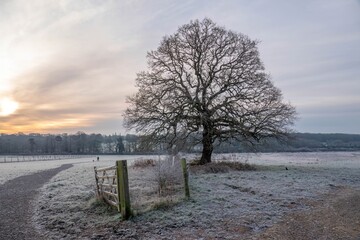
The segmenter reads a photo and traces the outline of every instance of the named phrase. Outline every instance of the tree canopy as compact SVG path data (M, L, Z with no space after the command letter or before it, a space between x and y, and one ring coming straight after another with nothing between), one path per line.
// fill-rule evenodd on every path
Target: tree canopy
M249 142L258 141L264 138L278 136L286 136L295 118L295 108L287 103L283 103L281 91L273 85L269 75L265 73L263 64L260 59L257 47L258 42L243 34L231 31L217 25L209 19L196 20L182 26L173 35L165 36L156 50L147 53L148 69L137 74L136 82L139 91L134 95L128 98L130 105L124 114L126 126L151 137L153 141L168 141L170 148L193 133L199 133L199 142L203 147L200 163L204 164L211 161L211 157L215 141L221 142L231 139L238 139Z

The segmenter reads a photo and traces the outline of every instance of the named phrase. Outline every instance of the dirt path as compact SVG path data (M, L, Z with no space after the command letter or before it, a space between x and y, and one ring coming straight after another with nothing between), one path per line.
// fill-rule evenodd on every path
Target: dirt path
M324 197L320 202L309 203L313 206L312 210L299 212L288 215L282 221L270 228L259 237L255 237L257 239L269 240L272 239L303 240L313 239L360 240L360 191L345 187L335 188L335 189Z
M19 177L11 180L0 186L0 239L14 239L18 240L25 239L29 240L34 239L43 239L37 233L31 222L32 212L31 202L36 195L39 188L59 172L72 167L72 164L65 164L60 167L29 175Z

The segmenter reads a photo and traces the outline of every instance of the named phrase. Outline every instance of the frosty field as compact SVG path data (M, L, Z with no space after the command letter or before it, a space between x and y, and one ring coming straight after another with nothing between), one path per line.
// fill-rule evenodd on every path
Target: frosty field
M191 198L188 202L181 198L163 199L157 197L154 171L151 167L143 169L129 167L130 194L136 217L126 222L120 222L119 214L105 207L95 200L95 189L94 166L100 167L114 165L116 160L127 159L130 166L134 159L160 158L157 156L100 156L100 162L94 157L76 159L19 163L0 163L0 184L21 175L59 166L65 163L72 163L73 167L56 175L43 187L34 203L34 215L33 220L38 230L49 239L202 239L239 239L240 235L244 239L258 239L257 236L278 222L289 213L311 209L310 201L316 201L335 189L342 188L360 189L360 152L320 152L318 153L274 153L252 154L220 154L214 156L214 160L239 161L257 165L257 171L233 171L222 173L209 173L203 174L190 172L190 184ZM158 208L150 207L156 202L164 204ZM189 159L194 156L183 156Z

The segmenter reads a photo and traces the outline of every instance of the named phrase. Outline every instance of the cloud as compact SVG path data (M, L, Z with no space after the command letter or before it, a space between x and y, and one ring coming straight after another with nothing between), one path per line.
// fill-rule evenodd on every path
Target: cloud
M28 123L28 128L34 127L39 130L42 125L44 130L52 130L60 127L63 129L69 126L83 128L91 125L95 125L101 120L114 118L120 122L122 112L125 108L125 96L134 91L134 87L127 74L123 75L121 71L123 62L117 55L122 53L101 52L101 54L93 53L76 56L71 57L71 61L56 61L45 64L33 69L15 79L17 83L13 90L13 97L20 103L20 108L17 115L12 117L11 122L18 124L17 119ZM37 127L35 126L37 122L43 122ZM123 82L124 77L127 81Z
M34 5L28 5L21 7L16 1L6 6L9 12L19 9L23 10L23 17L8 19L7 24L20 28L21 34L9 31L8 39L10 49L4 59L16 52L21 52L13 58L13 63L20 63L26 52L33 53L38 49L39 54L27 54L31 57L21 65L21 69L15 67L13 74L8 74L7 88L0 92L1 95L11 95L20 105L19 111L10 117L1 118L0 132L27 131L48 132L74 130L80 130L97 124L108 119L121 122L121 113L125 107L125 96L134 91L134 85L135 71L130 70L139 61L134 58L129 50L133 44L129 41L125 42L120 38L115 41L109 29L102 29L98 19L107 11L110 2L105 2L101 6L76 4L71 2L60 1L61 6L43 1L36 1ZM96 25L87 25L93 21ZM117 23L107 22L113 25Z
M342 119L333 116L337 113L345 114L346 118L342 121L349 126L353 126L354 132L360 132L350 121L359 122L358 95L360 91L360 31L358 27L360 23L360 6L358 1L306 1L292 2L281 0L270 2L264 0L248 1L198 1L190 0L175 2L163 0L149 1L142 0L130 1L116 1L110 0L98 1L82 0L76 1L68 0L50 1L40 0L26 1L0 1L0 97L10 97L20 103L19 108L14 115L0 118L0 132L32 131L47 132L76 131L78 130L111 133L116 129L120 129L122 120L121 113L126 107L125 98L135 92L134 82L137 72L146 69L146 52L156 48L163 36L174 33L180 25L187 23L193 19L211 18L220 25L232 30L246 34L251 38L261 40L259 47L261 57L274 82L282 91L286 100L298 107L301 120L297 126L299 131L309 131L319 127L322 118L324 122L331 116L337 121L332 130L329 123L327 130L336 132L349 131L348 127L341 127Z

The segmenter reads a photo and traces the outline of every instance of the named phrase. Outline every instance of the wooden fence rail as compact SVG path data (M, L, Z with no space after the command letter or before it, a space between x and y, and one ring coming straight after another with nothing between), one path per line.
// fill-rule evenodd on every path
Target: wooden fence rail
M130 199L128 181L127 164L127 160L121 160L117 161L115 166L100 168L94 167L95 175L97 196L105 202L112 206L116 207L121 214L123 220L128 219L131 215Z

